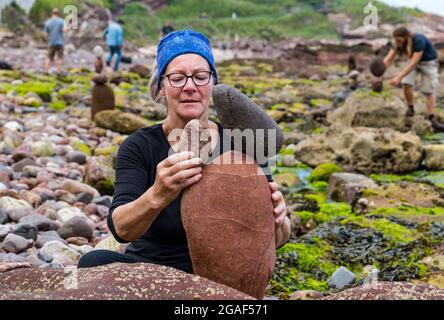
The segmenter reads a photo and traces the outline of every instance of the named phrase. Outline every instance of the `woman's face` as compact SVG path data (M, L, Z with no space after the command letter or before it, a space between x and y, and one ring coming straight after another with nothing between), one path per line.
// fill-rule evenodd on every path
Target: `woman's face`
M395 37L395 43L398 44L396 45L401 47L404 46L407 41L408 40L404 37Z
M199 119L208 111L210 99L212 94L213 86L213 77L212 75L208 85L198 86L195 85L191 78L188 78L184 86L180 88L174 88L165 76L162 80L162 89L167 101L169 114L173 113L184 120ZM168 75L174 73L181 73L188 76L201 71L211 71L209 64L204 58L196 54L185 54L177 57L170 62L165 70L164 75Z

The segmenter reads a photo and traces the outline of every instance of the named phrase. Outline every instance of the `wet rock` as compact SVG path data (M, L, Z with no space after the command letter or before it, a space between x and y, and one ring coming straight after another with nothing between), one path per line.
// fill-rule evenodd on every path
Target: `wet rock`
M61 264L65 266L70 265L76 265L81 255L77 252L66 245L59 241L50 241L45 243L41 249L41 252L49 257L53 258L52 262L56 262Z
M0 225L9 222L9 217L4 209L0 209Z
M398 173L409 172L417 169L422 159L422 155L423 151L421 142L419 137L410 133L401 133L389 128L366 128L362 127L354 128L350 128L339 126L332 126L323 134L314 136L299 143L296 148L295 155L299 160L313 167L323 163L335 163L342 167L345 171L356 171L367 174L370 173Z
M277 183L282 186L291 187L295 187L299 185L302 183L299 178L295 173L291 172L287 172L283 173L273 174L273 180Z
M185 273L176 269L163 266L145 263L138 263L134 264L118 264L108 265L92 268L77 269L78 282L76 287L70 286L66 280L67 276L63 269L35 268L14 270L0 275L0 299L51 299L68 300L89 299L108 300L123 299L138 300L143 299L147 300L152 299L193 300L191 299L214 300L228 299L235 300L253 299L251 297L231 288L192 274Z
M81 165L86 163L87 157L88 156L84 153L79 151L70 151L72 152L68 152L66 156L67 160L67 162L73 162L77 163Z
M37 227L34 226L26 223L19 223L13 226L12 234L13 233L23 237L27 239L31 239L35 241L37 239L38 231Z
M5 238L2 243L0 248L4 250L9 253L16 253L16 254L20 253L24 251L31 245L29 241L26 239L18 235L11 233L5 237Z
M366 285L345 290L341 292L325 297L324 300L444 300L444 290L438 288L432 285L421 283L395 282L377 282L370 285Z
M63 189L73 194L83 193L81 192L87 193L94 197L99 197L100 195L98 191L92 187L79 181L68 179L67 179L63 181L62 186Z
M441 145L428 145L424 146L425 156L425 165L427 169L432 170L444 170L444 145L439 144Z
M341 290L347 286L353 284L356 278L355 274L351 272L351 271L344 267L340 267L334 272L328 282L329 287L334 289Z
M349 96L343 106L333 111L327 118L330 123L338 123L346 126L361 127L383 128L385 127L397 130L403 130L405 127L405 115L406 109L403 101L395 95L387 94L380 94L363 91L356 91Z
M84 218L80 217L74 217L64 223L61 228L57 230L60 236L65 239L73 237L82 237L88 239L92 236L93 230L90 225L86 222Z
M106 110L96 113L94 119L97 126L107 129L110 129L117 132L125 134L130 134L136 131L141 128L149 126L150 124L147 120L134 114L122 112L118 110Z
M242 145L242 150L236 150L246 153L253 158L258 160L259 163L263 163L267 159L272 157L279 152L283 143L283 136L282 131L275 121L271 118L255 103L248 97L236 89L220 83L213 88L213 98L216 112L221 121L224 129L239 129L241 132L248 129L253 130L254 140L250 142L254 144L254 148L250 148L243 143L238 145ZM242 139L240 135L233 132L234 139Z
M38 229L38 231L43 231L56 230L61 227L58 223L42 215L38 214L31 214L21 218L18 222L31 225Z
M357 200L356 197L361 190L366 189L373 189L377 188L377 184L371 179L365 176L360 174L346 173L333 173L330 177L328 185L327 194L327 198L340 202L346 202L351 204L355 200Z
M181 203L182 219L187 236L194 273L207 278L230 286L258 298L263 298L266 286L273 272L276 256L275 249L273 207L268 183L257 164L245 164L247 156L234 151L227 152L210 164L203 168L202 179L196 184L185 190ZM254 187L255 193L239 193L239 190L248 190ZM232 164L234 156L242 159L242 164L236 163ZM210 187L213 192L208 192ZM237 236L242 233L242 237Z

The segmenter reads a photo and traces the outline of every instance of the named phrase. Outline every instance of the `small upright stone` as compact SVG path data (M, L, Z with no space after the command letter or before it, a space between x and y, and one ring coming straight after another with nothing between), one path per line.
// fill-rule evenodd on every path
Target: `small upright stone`
M345 288L347 286L353 284L356 278L355 274L346 268L344 267L340 267L334 272L328 282L329 287L334 289L341 290Z
M188 122L184 129L180 138L179 147L179 152L189 151L193 152L196 157L200 157L205 165L208 162L211 151L211 136L210 131L207 125L203 122L197 119L195 119Z
M113 110L115 107L115 98L113 90L106 84L108 78L104 75L98 74L93 77L93 82L95 83L92 89L92 105L91 114L93 121L96 114L97 113L104 110Z

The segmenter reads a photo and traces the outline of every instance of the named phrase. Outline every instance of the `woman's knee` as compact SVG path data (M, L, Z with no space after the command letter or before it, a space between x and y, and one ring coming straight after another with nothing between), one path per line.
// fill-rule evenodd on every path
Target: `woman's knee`
M83 256L81 258L78 263L78 268L88 268L103 265L110 263L109 261L108 254L108 250L95 250L87 253Z

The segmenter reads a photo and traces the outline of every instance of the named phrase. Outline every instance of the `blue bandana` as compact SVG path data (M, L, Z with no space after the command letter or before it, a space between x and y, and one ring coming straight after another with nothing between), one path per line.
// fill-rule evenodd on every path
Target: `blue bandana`
M213 75L216 82L217 82L217 75L215 67L214 58L211 51L210 40L202 34L193 30L181 30L170 33L161 40L157 48L157 72L158 76L157 83L157 89L160 90L160 86L161 78L167 66L173 59L182 54L193 53L200 55L208 61L210 68L214 73Z

